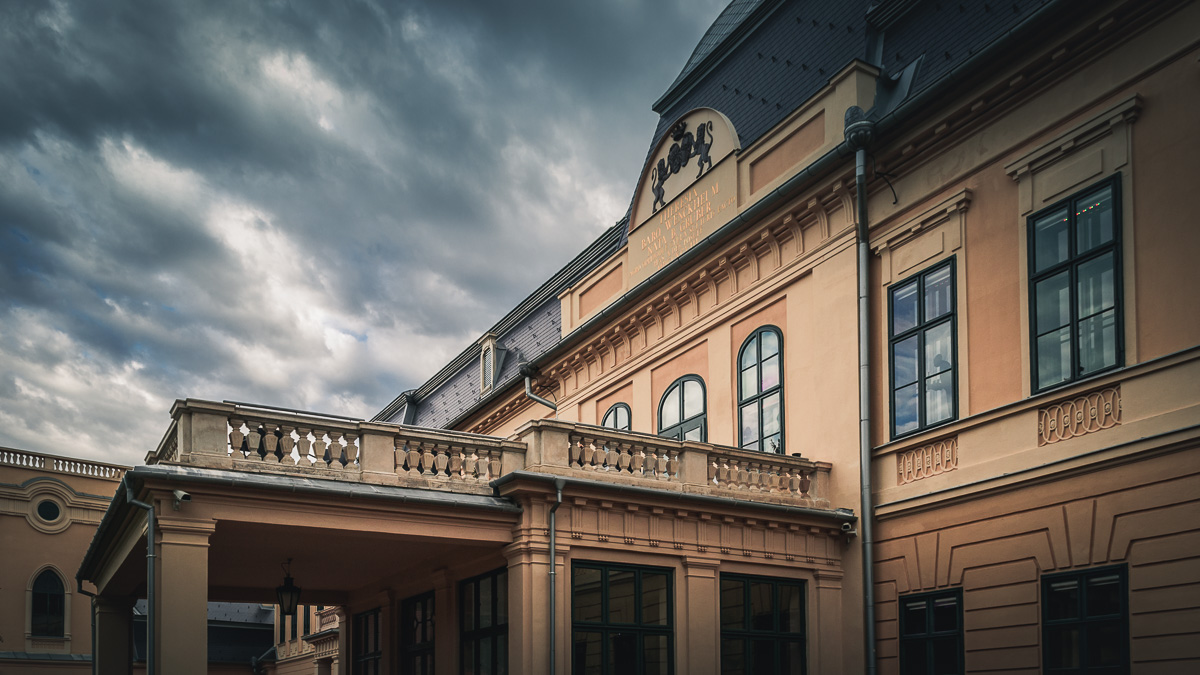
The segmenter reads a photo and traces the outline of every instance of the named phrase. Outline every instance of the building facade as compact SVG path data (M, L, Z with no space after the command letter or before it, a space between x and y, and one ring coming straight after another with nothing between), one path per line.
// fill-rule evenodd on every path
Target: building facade
M191 608L208 599L270 602L287 559L306 605L340 606L339 625L296 653L327 654L295 667L349 673L706 673L1187 672L1200 664L1200 544L1194 525L1200 489L1200 270L1191 262L1200 245L1183 197L1199 172L1200 2L760 2L737 0L724 10L655 108L661 117L627 215L422 387L400 395L371 421L188 399L177 402L164 442L123 478L139 500L155 506L155 524L118 492L79 571L106 603L144 594L146 532L158 542L157 638L168 671L185 673L200 653ZM97 614L97 635L122 635L124 624ZM101 654L102 672L119 672L126 654Z

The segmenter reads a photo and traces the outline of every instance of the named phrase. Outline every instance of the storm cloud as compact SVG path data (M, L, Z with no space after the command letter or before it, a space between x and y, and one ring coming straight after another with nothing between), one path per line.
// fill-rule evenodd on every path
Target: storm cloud
M171 401L184 396L240 400L368 417L405 389L416 387L626 212L657 118L649 107L670 83L724 3L645 0L595 3L446 0L438 2L190 2L102 0L0 4L0 230L0 446L136 464L164 433Z

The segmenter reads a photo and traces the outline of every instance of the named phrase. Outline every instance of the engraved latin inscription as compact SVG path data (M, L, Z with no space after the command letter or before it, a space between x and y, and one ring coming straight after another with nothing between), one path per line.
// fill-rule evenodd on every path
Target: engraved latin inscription
M652 273L699 242L702 237L703 226L734 207L734 196L720 193L719 182L714 181L711 185L702 188L694 187L682 194L656 214L647 227L639 229L643 231L636 244L646 257L634 267L633 274Z

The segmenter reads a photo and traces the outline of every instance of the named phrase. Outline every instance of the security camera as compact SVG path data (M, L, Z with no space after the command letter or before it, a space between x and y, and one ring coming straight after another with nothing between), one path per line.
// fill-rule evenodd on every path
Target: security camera
M849 522L845 522L841 524L841 529L843 533L849 536L856 536L857 534L853 524Z
M191 502L191 495L183 490L176 489L173 490L174 502L174 510L180 510L180 506L181 502Z

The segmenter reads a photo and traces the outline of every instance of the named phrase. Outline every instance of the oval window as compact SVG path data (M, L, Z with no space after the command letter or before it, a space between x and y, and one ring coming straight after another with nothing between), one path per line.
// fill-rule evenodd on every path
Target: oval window
M45 521L50 522L56 521L62 513L60 507L56 502L47 499L40 502L37 506L37 513L40 518Z

